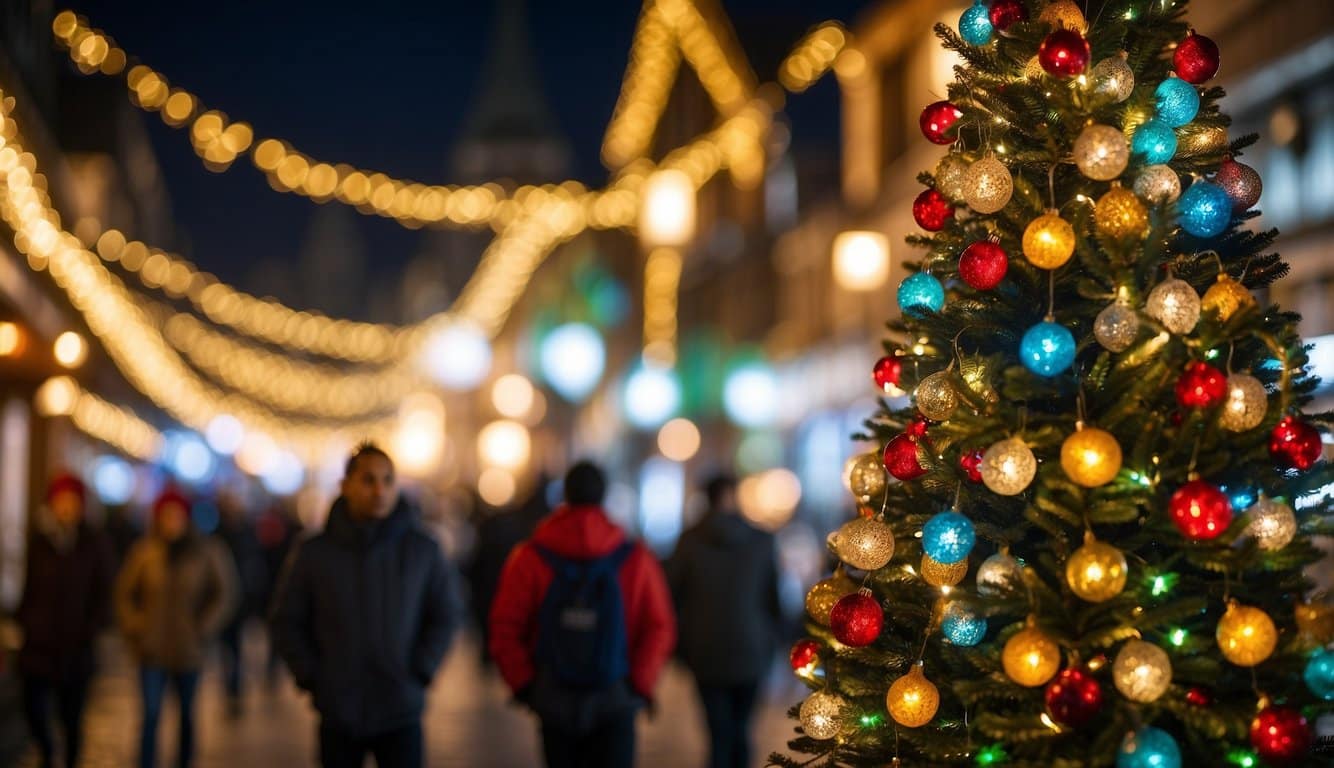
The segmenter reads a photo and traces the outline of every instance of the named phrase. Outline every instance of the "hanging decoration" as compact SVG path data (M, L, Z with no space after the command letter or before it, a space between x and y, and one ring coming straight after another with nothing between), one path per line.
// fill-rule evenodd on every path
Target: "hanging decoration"
M1154 205L1166 205L1177 201L1182 191L1179 175L1168 165L1162 164L1153 164L1142 168L1134 183L1134 192Z
M971 165L965 175L963 186L964 199L973 210L982 214L989 214L997 212L1004 208L1013 195L1013 180L1009 169L992 154L988 154Z
M1142 703L1150 703L1159 699L1169 689L1172 679L1172 666L1168 654L1161 648L1151 643L1136 639L1127 642L1118 653L1113 665L1113 681L1118 691L1129 700Z
M1243 432L1255 428L1262 422L1267 411L1267 393L1263 384L1251 375L1238 372L1227 377L1226 382L1227 395L1219 414L1219 425L1225 429L1235 432Z
M923 134L930 142L940 145L947 145L953 143L956 138L955 133L952 129L963 115L962 111L948 101L942 100L933 103L924 108L919 119L919 126Z
M1286 547L1293 539L1297 533L1298 523L1293 509L1281 501L1262 495L1246 512L1248 520L1246 534L1254 539L1258 548L1264 551L1275 551Z
M799 709L799 719L806 735L816 740L826 740L834 738L843 729L845 713L849 705L840 695L827 691L817 691L806 698Z
M1060 665L1061 657L1059 646L1038 628L1035 617L1029 616L1025 627L1009 638L1002 651L1002 665L1007 676L1016 683L1025 687L1034 687L1045 684L1055 675Z
M1073 153L1076 165L1083 174L1089 178L1100 181L1108 181L1118 178L1126 169L1130 156L1130 147L1123 133L1118 129L1108 125L1094 124L1083 129L1073 144Z
M958 268L961 279L968 285L977 290L990 290L998 286L1008 272L1008 256L996 238L975 241L964 249L960 257Z
M1088 602L1099 603L1112 599L1123 591L1128 577L1128 565L1124 554L1113 545L1096 540L1091 532L1086 532L1084 544L1071 554L1066 564L1066 579L1072 591L1080 598Z
M920 662L911 668L908 673L896 680L890 687L886 700L886 706L892 718L900 725L911 728L919 727L928 723L935 717L939 704L939 691L925 676Z
M1201 301L1199 295L1191 285L1185 281L1170 277L1159 284L1150 292L1147 300L1145 310L1148 315L1162 324L1169 332L1179 335L1188 334L1196 327L1201 310Z
M911 316L920 317L927 313L939 312L944 305L945 297L943 285L933 276L924 272L918 272L907 277L898 287L897 298L901 311Z
M1102 708L1103 700L1102 688L1095 678L1083 668L1073 667L1061 671L1047 686L1044 697L1047 710L1053 720L1068 727L1077 728L1087 723L1095 717Z
M1220 56L1217 44L1209 38L1198 34L1192 29L1184 40L1178 44L1173 56L1173 61L1176 74L1186 82L1198 85L1203 83L1215 76L1220 66Z
M1262 179L1257 171L1250 166L1236 161L1229 157L1222 164L1214 177L1214 182L1222 188L1232 203L1233 214L1239 214L1253 207L1259 202L1263 187Z
M1138 312L1126 302L1119 300L1105 307L1095 318L1094 335L1099 344L1109 351L1119 353L1130 347L1138 336L1140 325Z
M1226 530L1231 522L1233 514L1229 499L1218 487L1204 481L1196 479L1187 482L1173 494L1169 502L1169 513L1181 533L1189 539L1197 541L1215 539Z
M1032 451L1023 440L1017 437L1012 437L993 444L984 454L980 470L983 482L989 489L998 494L1008 496L1017 495L1027 488L1036 474L1037 462Z
M918 457L918 444L916 439L908 434L900 434L892 439L887 443L882 456L885 468L893 477L901 481L908 481L918 478L927 472L921 464Z
M859 518L848 521L840 528L836 536L836 548L840 559L848 565L859 570L872 571L882 568L892 559L895 549L895 541L892 529L883 522L874 518Z
M883 626L884 615L881 605L873 596L869 589L864 588L838 599L830 613L830 626L836 639L843 644L854 647L861 647L871 644L879 635Z
M1102 60L1096 64L1091 72L1091 79L1095 86L1095 93L1109 99L1114 103L1121 103L1128 99L1133 92L1135 84L1135 79L1133 71L1127 62L1128 52L1122 51L1117 54Z
M1070 368L1074 361L1077 349L1076 342L1070 331L1063 326L1050 320L1046 320L1028 328L1021 340L1019 354L1024 366L1031 372L1039 376L1050 378L1058 375Z
M1290 415L1282 418L1271 432L1269 447L1270 455L1281 469L1309 470L1323 455L1323 446L1319 431L1309 424Z
M1278 637L1277 630L1272 620L1262 609L1241 605L1233 600L1228 606L1216 629L1216 640L1222 654L1230 662L1241 667L1254 667L1270 657L1276 648Z
M972 523L966 516L954 511L945 511L937 514L927 521L923 528L922 545L926 554L936 561L947 565L957 563L966 559L975 544L975 531Z
M1073 227L1061 217L1057 210L1051 209L1028 224L1022 238L1022 250L1026 259L1036 266L1045 269L1055 269L1065 264L1074 253L1076 239Z

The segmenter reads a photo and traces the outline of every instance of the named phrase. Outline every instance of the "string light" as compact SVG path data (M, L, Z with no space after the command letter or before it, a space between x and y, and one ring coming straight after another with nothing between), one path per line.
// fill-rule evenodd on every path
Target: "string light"
M839 23L830 21L820 24L804 36L782 62L778 71L779 82L790 91L796 93L803 92L821 78L839 59L849 42L848 35Z

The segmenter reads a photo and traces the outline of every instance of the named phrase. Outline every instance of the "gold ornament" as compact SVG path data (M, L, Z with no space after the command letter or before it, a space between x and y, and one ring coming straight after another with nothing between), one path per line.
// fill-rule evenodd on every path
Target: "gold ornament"
M1153 288L1148 297L1145 310L1147 314L1157 320L1170 332L1179 335L1187 334L1195 328L1201 312L1201 301L1199 295L1190 284L1180 279L1170 277Z
M1135 84L1134 74L1127 62L1127 53L1123 51L1099 62L1094 67L1090 76L1095 85L1095 94L1110 99L1115 103L1124 102L1132 94Z
M1117 240L1146 237L1148 227L1148 211L1136 195L1118 184L1113 184L1112 188L1097 201L1094 216L1096 229L1101 236Z
M1130 347L1137 338L1140 326L1139 316L1136 310L1125 302L1118 300L1101 311L1095 319L1094 334L1097 341L1109 351L1118 353Z
M935 421L943 421L949 418L957 408L958 402L957 393L951 383L948 371L940 371L924 378L916 389L915 394L917 409L928 419Z
M964 181L970 164L969 160L960 154L951 152L943 157L938 164L933 175L937 190L948 199L956 202L964 200Z
M1152 204L1159 205L1175 202L1182 192L1179 175L1169 166L1164 164L1156 164L1144 167L1136 178L1133 186L1135 193L1147 200Z
M911 668L909 672L896 680L890 687L886 700L886 706L892 718L900 725L913 728L927 724L935 717L939 704L939 695L937 687L924 676L922 666L919 662Z
M1246 531L1256 542L1259 549L1269 551L1281 549L1289 544L1297 533L1297 521L1293 509L1288 505L1280 501L1262 496L1247 512L1249 520Z
M949 586L954 586L961 582L968 570L968 559L966 558L952 564L943 564L935 560L928 555L923 554L920 567L922 577L929 584L936 587Z
M1038 80L1044 77L1046 73L1042 66L1038 57L1035 55L1026 62L1023 72L1024 78L1030 80Z
M1073 227L1059 216L1055 209L1051 209L1029 223L1025 230L1022 240L1022 249L1026 258L1036 266L1046 269L1055 269L1066 263L1073 255L1075 244L1075 233Z
M1062 443L1060 458L1061 466L1071 480L1084 487L1091 488L1103 485L1114 479L1122 464L1122 451L1114 436L1099 428L1078 426L1076 431Z
M852 493L860 503L866 504L883 492L887 484L887 479L882 457L879 452L873 451L854 457L848 473L849 487Z
M859 518L846 522L839 530L836 540L836 547L840 559L849 565L860 570L872 571L881 568L892 559L895 549L895 542L892 529L883 522L872 518Z
M847 703L841 696L827 691L817 691L809 696L802 704L799 711L799 718L805 733L813 739L824 740L833 738L842 730Z
M1088 23L1084 15L1076 3L1071 0L1057 0L1045 8L1039 15L1038 20L1055 28L1063 28L1080 32L1082 34L1087 33Z
M1324 602L1298 604L1295 608L1295 619L1300 638L1306 648L1322 646L1334 641L1334 603Z
M830 612L837 601L843 597L856 591L858 585L839 570L832 576L816 583L809 591L805 600L806 611L816 622L824 626L830 626Z
M1066 567L1066 579L1075 595L1088 602L1099 603L1111 599L1122 592L1127 581L1128 567L1124 554L1115 546L1096 540L1090 531L1085 534L1085 543L1069 557Z
M1109 181L1120 176L1126 168L1130 155L1130 147L1123 133L1114 127L1096 124L1085 127L1074 143L1073 152L1076 165L1083 174L1089 178L1101 181Z
M1124 645L1117 655L1113 667L1113 680L1116 687L1128 700L1144 703L1153 702L1162 696L1170 686L1172 678L1172 667L1168 654L1158 646L1141 640L1131 640Z
M979 213L986 214L994 213L1004 208L1011 198L1013 191L1013 179L1006 165L989 152L985 157L973 163L968 169L963 182L964 199L971 208Z
M1227 396L1219 414L1219 424L1225 429L1235 432L1247 431L1256 427L1263 421L1267 408L1267 393L1263 384L1252 376L1245 374L1232 374L1227 377Z
M985 597L998 596L1018 589L1023 583L1023 570L1019 562L1004 551L988 557L979 567L976 576L976 586L978 594Z
M1061 657L1059 646L1037 627L1035 618L1030 616L1024 629L1015 634L1006 642L1002 654L1002 664L1007 675L1017 684L1027 687L1034 687L1045 684L1056 674L1060 665Z
M1001 495L1011 496L1021 493L1033 480L1037 467L1036 459L1030 448L1019 437L1013 437L998 442L989 447L984 454L979 470L985 485L992 491Z
M1211 126L1186 132L1181 137L1181 149L1190 153L1209 153L1223 150L1228 144L1227 128L1220 126ZM1182 155L1179 151L1178 156Z
M1202 308L1216 313L1220 321L1226 322L1241 308L1255 306L1256 302L1252 294L1238 281L1233 279L1225 273L1220 272L1215 283L1207 289L1202 300Z
M1223 655L1229 662L1242 667L1252 667L1262 662L1272 654L1277 644L1277 630L1271 618L1261 609L1231 602L1217 625L1216 640Z

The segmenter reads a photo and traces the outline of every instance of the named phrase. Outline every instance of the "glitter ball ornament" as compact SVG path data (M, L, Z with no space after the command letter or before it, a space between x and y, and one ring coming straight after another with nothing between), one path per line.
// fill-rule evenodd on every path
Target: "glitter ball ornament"
M1294 616L1297 628L1303 642L1307 647L1322 646L1334 641L1334 605L1326 602L1297 604L1294 609Z
M1251 293L1242 284L1225 273L1220 273L1216 281L1205 293L1202 299L1202 308L1215 313L1221 321L1225 322L1241 308L1255 306L1256 302Z
M1146 237L1148 228L1148 212L1145 206L1133 192L1116 184L1096 202L1094 214L1095 227L1098 234L1105 238L1121 240Z
M1073 227L1061 217L1056 210L1049 210L1028 224L1022 237L1022 249L1025 256L1035 266L1046 269L1055 269L1066 263L1073 254L1075 246L1075 233Z
M944 611L941 621L942 633L949 642L959 647L972 647L977 645L985 636L987 628L986 618L972 613L958 603L951 603Z
M992 290L1003 280L1008 270L1008 256L999 243L993 240L982 240L970 244L961 254L958 267L961 279L968 285L977 290Z
M1224 190L1217 185L1207 181L1197 179L1181 196L1178 202L1178 220L1182 229L1193 236L1204 238L1213 237L1223 232L1227 227L1232 217L1232 204Z
M1054 77L1063 78L1073 77L1084 72L1090 61L1090 48L1088 42L1079 31L1068 29L1057 29L1048 35L1039 46L1038 53L1039 62L1045 71Z
M1179 335L1184 335L1193 330L1197 323L1201 312L1201 300L1199 295L1191 285L1183 280L1169 277L1151 290L1147 300L1145 310L1148 315L1158 321L1170 332Z
M898 357L890 355L880 358L873 367L872 375L874 383L878 388L887 393L892 393L897 390L901 380L902 362Z
M917 454L918 448L917 441L911 436L904 433L893 438L887 443L882 455L883 463L886 469L892 476L901 481L914 480L927 472L921 465Z
M919 272L909 276L900 285L897 292L897 300L900 308L904 313L919 317L927 312L938 312L943 306L945 297L943 285L933 276L923 272Z
M892 529L883 522L872 518L857 518L846 523L839 529L836 541L836 548L840 559L849 565L860 570L873 571L883 567L892 559L895 549L895 542Z
M1220 426L1230 431L1240 432L1252 429L1261 423L1267 410L1267 393L1262 382L1247 374L1233 374L1227 377L1226 384L1227 395L1218 416Z
M1281 469L1309 470L1322 456L1323 449L1319 432L1312 426L1291 416L1285 416L1272 430L1269 445L1269 453Z
M824 626L830 626L830 613L833 607L839 599L855 591L857 587L856 583L840 572L836 572L833 576L819 581L808 591L805 601L806 611L816 622Z
M1144 166L1136 178L1134 185L1134 192L1155 206L1175 202L1181 194L1180 178L1170 166L1162 164Z
M984 560L978 568L975 580L979 596L993 597L1002 595L1017 589L1022 585L1023 573L1022 567L1016 559L1007 554L997 553Z
M1086 534L1085 543L1069 556L1066 565L1066 579L1071 589L1078 597L1088 602L1099 603L1114 598L1124 590L1128 573L1128 566L1124 554L1113 545L1096 540L1091 534Z
M952 129L956 122L962 117L963 113L954 105L947 101L942 100L933 103L924 108L919 119L919 126L924 136L933 143L941 145L947 145L955 142L955 133Z
M1028 20L1028 12L1022 0L993 0L990 7L990 19L994 28L998 31L1003 32L1014 23Z
M1133 92L1135 80L1133 71L1127 62L1127 55L1125 51L1096 63L1091 73L1091 79L1095 85L1094 92L1098 95L1109 99L1115 103L1125 102Z
M1074 728L1080 727L1090 721L1101 709L1103 702L1103 695L1101 686L1096 679L1082 668L1073 667L1061 671L1048 685L1045 692L1046 708L1052 719L1058 723Z
M914 219L919 226L927 231L934 232L941 231L954 216L954 211L953 207L943 194L932 188L928 188L919 194L912 204L912 211Z
M959 459L959 464L960 468L971 482L981 482L982 480L980 469L984 453L983 449L972 449L962 453Z
M839 599L830 612L830 626L836 639L843 644L855 647L862 647L870 644L878 637L883 626L883 609L868 589L861 589Z
M1060 665L1061 657L1059 646L1037 627L1034 619L1030 617L1026 627L1009 638L1003 649L1002 662L1005 673L1012 680L1021 686L1034 687L1045 684L1056 674Z
M806 735L816 740L826 740L835 737L843 728L845 715L848 705L844 699L836 694L825 691L819 691L810 695L802 704L799 711L799 718Z
M1196 34L1192 29L1189 34L1177 47L1172 58L1176 74L1183 80L1196 85L1204 83L1217 73L1220 63L1219 47L1210 38Z
M1144 703L1156 701L1168 690L1172 679L1172 666L1168 654L1159 646L1140 640L1129 640L1118 653L1113 666L1113 681L1118 691L1129 700Z
M1007 167L993 155L989 154L971 165L966 173L963 185L964 199L971 208L979 213L986 214L994 213L1004 208L1011 198L1013 191L1013 179Z
M915 418L909 422L905 429L906 434L915 439L921 438L926 436L928 430L929 424L927 420L920 418Z
M1216 629L1216 640L1222 654L1230 663L1243 667L1256 666L1272 655L1277 643L1277 630L1272 620L1263 610L1233 602L1229 604Z
M1045 321L1028 328L1021 340L1019 355L1025 367L1034 374L1044 377L1052 377L1060 374L1070 368L1075 358L1077 347L1073 336L1069 330L1057 323L1049 321Z
M929 723L934 717L939 705L939 691L925 676L922 670L922 666L918 664L913 666L908 673L896 680L890 687L886 700L886 706L892 718L899 724L905 727L918 727Z
M1169 76L1155 89L1155 103L1156 117L1172 128L1183 126L1192 121L1198 113L1200 106L1200 96L1194 86L1178 77Z
M1144 726L1126 735L1121 744L1117 755L1116 768L1181 768L1182 764L1179 746L1170 734L1156 727Z
M1192 361L1187 366L1175 385L1175 393L1178 404L1185 408L1210 408L1220 403L1228 394L1227 379L1221 370L1201 361Z
M1293 508L1279 500L1263 497L1247 510L1248 523L1245 533L1254 539L1259 549L1267 551L1279 550L1288 545L1296 535L1298 525Z
M937 514L927 521L923 528L922 544L925 554L938 562L948 565L965 560L975 544L975 533L973 523L965 516L955 511L945 511Z
M964 179L971 162L958 153L949 153L942 158L937 165L933 177L936 189L952 201L964 201Z
M1141 156L1146 164L1158 164L1167 163L1175 155L1177 147L1177 137L1172 128L1160 120L1150 119L1137 127L1132 136L1131 145L1132 153Z
M994 28L990 19L989 9L979 0L974 0L974 4L964 11L959 20L958 25L959 35L968 43L975 46L982 46L990 42L994 33Z
M1241 213L1257 204L1261 196L1263 185L1259 172L1248 165L1230 159L1225 160L1212 180L1222 188L1232 203L1233 213Z
M1111 481L1121 469L1122 453L1119 443L1109 432L1095 427L1087 427L1078 430L1065 439L1061 448L1060 459L1061 465L1067 476L1077 484L1090 488L1103 485Z
M1037 465L1036 459L1030 448L1019 437L1012 437L998 442L989 447L984 454L980 470L984 484L992 491L1001 495L1011 496L1021 493L1032 481L1036 473Z
M923 416L933 421L944 421L952 415L958 406L958 395L951 383L949 373L941 370L922 379L915 392L916 406Z
M1306 720L1298 710L1288 707L1270 706L1260 711L1253 720L1250 729L1250 743L1266 765L1277 766L1295 764L1307 757L1313 740L1313 734Z
M790 667L795 671L810 670L818 663L820 646L816 641L809 639L803 639L796 642L791 649L789 656Z
M1038 20L1055 28L1063 28L1083 33L1087 31L1088 23L1083 13L1073 0L1057 0L1048 5L1040 12Z
M1132 306L1118 301L1104 308L1095 318L1094 335L1099 344L1111 352L1121 352L1133 344L1138 335L1140 323L1138 314Z
M1196 707L1204 707L1211 706L1213 702L1212 694L1206 689L1201 687L1193 687L1187 693L1186 698L1187 702Z
M1183 535L1192 540L1209 540L1221 535L1230 524L1233 514L1228 497L1215 486L1202 480L1191 480L1178 489L1169 500L1169 514Z
M1309 690L1317 696L1326 701L1334 700L1334 651L1323 649L1314 654L1308 661L1303 674L1303 678Z
M939 587L946 586L955 586L964 578L968 569L968 562L966 558L951 564L940 563L924 553L920 562L920 570L924 581L933 586Z
M874 451L855 456L849 474L849 482L850 490L860 503L866 504L883 492L887 483L886 473L879 452Z
M1096 124L1084 128L1076 139L1073 148L1074 160L1081 173L1094 180L1108 181L1119 177L1128 164L1130 153L1129 145L1121 131L1111 126Z

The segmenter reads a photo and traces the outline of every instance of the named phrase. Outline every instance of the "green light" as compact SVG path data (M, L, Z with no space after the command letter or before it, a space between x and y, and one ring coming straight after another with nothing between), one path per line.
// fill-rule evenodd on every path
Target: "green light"
M1007 759L1007 755L1003 747L999 744L995 744L984 748L979 751L976 758L976 763L981 766L988 766L998 764L1003 762Z
M1187 639L1188 634L1185 629L1178 628L1173 630L1169 635L1169 641L1176 647L1181 647Z
M1237 749L1228 753L1226 757L1227 761L1243 768L1254 768L1257 764L1256 755L1248 750Z
M860 721L861 726L865 728L871 728L877 726L881 720L880 716L876 714L865 714L861 716Z
M1210 360L1216 359L1219 356L1220 352L1218 349L1211 349L1206 352L1206 358Z
M1157 597L1164 595L1173 589L1179 578L1178 574L1172 573L1163 573L1152 578L1151 585L1151 592L1152 596Z

